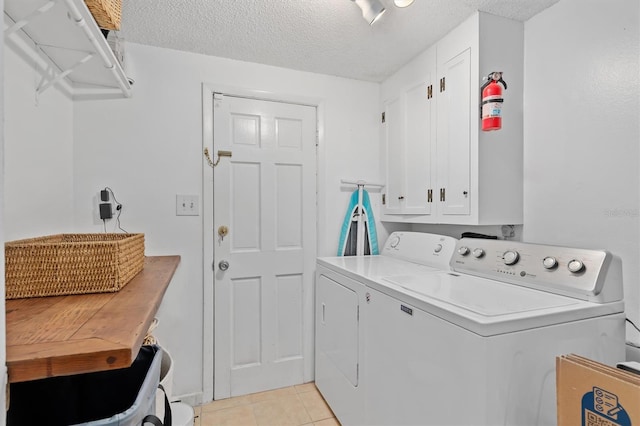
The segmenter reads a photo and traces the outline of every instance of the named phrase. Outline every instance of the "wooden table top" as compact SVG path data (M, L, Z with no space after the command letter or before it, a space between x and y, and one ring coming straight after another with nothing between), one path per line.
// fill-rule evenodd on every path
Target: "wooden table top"
M128 367L135 359L169 284L180 261L180 256L145 257L144 269L118 292L6 300L6 329L7 361L9 382L19 382L50 377L86 373Z

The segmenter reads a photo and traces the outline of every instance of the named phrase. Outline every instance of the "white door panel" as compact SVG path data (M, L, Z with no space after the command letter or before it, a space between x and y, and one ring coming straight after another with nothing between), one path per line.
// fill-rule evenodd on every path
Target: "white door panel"
M230 234L230 249L231 253L260 250L261 243L260 238L261 234L260 187L261 168L259 163L238 163L234 161L229 165L231 169L231 179L229 184L230 218L228 225L234 230Z
M214 230L221 226L229 227L228 235L215 242L215 265L225 259L230 265L226 272L218 269L215 274L215 321L214 398L218 399L302 383L305 354L302 335L305 324L313 320L312 313L303 310L305 294L312 294L313 266L315 258L316 198L315 161L316 112L314 107L224 96L214 100L214 149L232 151L232 157L223 158L214 171Z
M359 304L356 292L323 275L319 275L317 284L317 295L318 323L316 327L318 344L319 348L328 359L332 361L334 365L349 381L354 386L358 386L359 338L359 323L358 314Z
M405 112L406 116L405 125L405 205L404 214L431 214L431 205L428 201L427 193L431 186L431 138L432 134L431 121L431 110L433 102L427 97L428 90L431 80L430 75L427 80L411 87L405 91Z
M260 364L261 360L261 323L260 312L262 285L259 277L231 279L231 292L232 320L230 325L232 332L232 343L231 347L232 353L232 370Z
M467 49L444 64L445 90L439 94L438 103L438 141L437 146L439 187L444 189L445 201L441 203L440 215L468 215L470 211L470 138L471 132L470 125L470 50Z
M277 334L276 343L275 361L285 361L296 358L302 358L302 333L299 326L302 322L302 308L303 278L303 274L295 274L291 275L281 275L276 277L276 295L277 325L276 330Z
M276 166L275 186L276 220L276 249L280 250L287 249L302 249L302 205L303 201L302 184L303 170L300 165L278 164Z
M383 207L387 214L397 214L402 213L403 206L402 202L403 180L401 171L404 169L404 149L402 141L403 137L403 123L400 121L402 116L402 104L400 98L395 98L385 103L385 122L386 154L385 152L386 172L385 205Z

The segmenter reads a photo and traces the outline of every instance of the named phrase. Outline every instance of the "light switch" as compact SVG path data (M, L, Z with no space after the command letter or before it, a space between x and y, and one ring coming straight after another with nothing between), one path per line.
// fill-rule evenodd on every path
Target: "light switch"
M176 195L176 216L199 216L199 197L196 195Z

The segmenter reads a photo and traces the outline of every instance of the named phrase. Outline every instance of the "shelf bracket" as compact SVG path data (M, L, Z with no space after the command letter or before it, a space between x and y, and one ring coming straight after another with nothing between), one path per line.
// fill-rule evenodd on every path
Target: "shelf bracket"
M26 25L32 20L36 17L50 10L55 4L55 0L50 0L42 6L31 13L22 19L16 22L11 26L5 30L5 37L9 36L22 28Z
M95 54L89 53L86 56L73 65L67 69L62 71L49 80L44 84L45 80L44 76L36 90L37 95L41 94L50 87L63 79L68 75L75 69L90 60ZM54 70L50 66L48 70L51 70L51 74L55 74Z
M109 98L122 96L127 98L131 96L133 81L126 76L121 66L94 20L84 0L19 0L5 0L5 8L4 12L7 24L4 30L5 40L10 40L13 45L22 51L29 60L33 60L39 72L45 74L37 89L37 93L41 93L52 85L58 86L73 98L80 97L91 97L103 95ZM79 55L70 57L64 54L52 56L49 48L76 50L65 46L71 37L88 41L92 47L85 47ZM87 62L103 65L107 72L98 76L97 82L93 82L92 76L76 67ZM61 24L62 38L53 37L52 46L45 46L42 42L47 43L47 36L57 24ZM73 69L79 80L64 79ZM31 6L17 6L23 1ZM40 31L39 26L46 26L46 30ZM76 65L69 66L80 59ZM85 56L91 52L90 58Z
M41 89L46 82L54 78L55 76L55 71L53 67L49 65L42 75L42 76L38 85L36 89L36 101L40 100L39 99L39 94L41 93Z
M80 10L74 2L74 0L65 0L71 17L77 26L79 26L84 32L88 39L96 49L103 62L104 66L112 72L119 86L126 97L130 96L131 89L127 82L120 78L118 75L115 64L103 50L100 45L96 37L89 28L85 19L84 19Z

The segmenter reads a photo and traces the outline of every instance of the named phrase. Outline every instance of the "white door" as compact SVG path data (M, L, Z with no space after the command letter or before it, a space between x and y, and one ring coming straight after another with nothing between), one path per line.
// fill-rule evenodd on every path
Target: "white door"
M433 188L431 184L432 168L432 144L435 128L432 124L432 111L433 105L432 98L428 95L430 86L432 86L432 77L430 73L425 80L406 89L404 94L405 104L405 170L405 203L404 214L431 214L431 204L428 200L428 191Z
M384 122L386 181L383 210L385 214L414 214L427 215L432 213L428 195L431 186L432 166L432 142L435 138L435 128L432 124L432 120L435 116L434 106L428 89L432 86L432 74L428 73L426 79L404 88L400 96L389 100L384 103L385 118Z
M437 102L437 127L438 185L439 191L438 195L440 202L438 207L440 215L470 215L470 197L479 195L470 194L470 157L471 123L469 106L471 102L470 94L471 66L470 50L467 49L439 65L439 73L444 79L441 84Z
M398 97L393 99L386 101L384 107L385 118L384 122L386 174L386 186L383 201L383 208L386 214L399 214L403 213L404 204L402 201L404 198L403 194L404 158L404 130L401 98Z
M314 320L312 309L304 300L312 294L316 247L316 107L217 95L214 99L214 152L231 151L232 157L222 157L214 170L214 265L215 271L214 310L214 398L218 399L303 383L303 358L311 356L303 347L303 329ZM228 227L228 233L223 237L218 235L219 227ZM220 268L221 262L228 262L228 269Z

